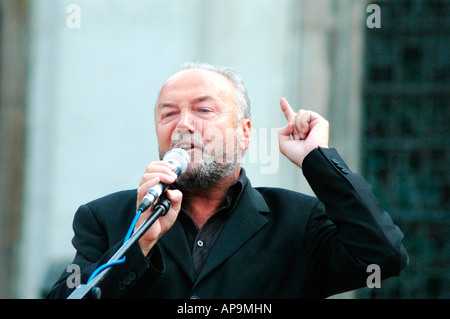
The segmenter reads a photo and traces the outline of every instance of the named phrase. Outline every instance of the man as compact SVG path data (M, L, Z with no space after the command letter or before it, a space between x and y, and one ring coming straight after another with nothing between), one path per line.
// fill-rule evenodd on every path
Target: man
M240 78L232 70L204 64L189 64L168 79L161 89L155 108L155 119L160 157L173 148L184 148L191 157L190 168L177 179L171 164L162 160L150 163L142 177L138 190L122 191L81 206L75 215L73 244L77 251L74 261L81 269L81 282L85 283L93 271L108 261L121 245L141 200L150 187L162 182L173 186L165 194L173 204L167 215L160 217L127 253L125 262L114 266L98 286L103 298L322 298L338 293L365 286L368 276L367 267L371 264L379 265L382 279L398 275L407 263L407 254L402 244L403 235L377 201L363 178L350 171L336 150L328 148L328 122L316 112L301 110L295 113L284 97L279 102L288 124L278 131L280 152L301 169L318 198L282 189L266 188L253 188L239 163L248 146L251 133L250 111L247 93ZM68 273L63 273L48 296L52 298L66 298L73 290L67 284ZM138 220L136 228L152 213L150 208Z

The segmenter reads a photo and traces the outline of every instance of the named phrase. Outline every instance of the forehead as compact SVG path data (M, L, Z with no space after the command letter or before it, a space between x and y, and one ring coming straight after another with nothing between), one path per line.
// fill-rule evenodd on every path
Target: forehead
M234 95L234 85L228 78L221 74L211 71L196 69L190 69L181 71L175 74L167 80L161 89L159 97L159 102L163 102L167 99L175 99L173 102L178 99L194 99L203 96L210 96L222 100L232 98Z

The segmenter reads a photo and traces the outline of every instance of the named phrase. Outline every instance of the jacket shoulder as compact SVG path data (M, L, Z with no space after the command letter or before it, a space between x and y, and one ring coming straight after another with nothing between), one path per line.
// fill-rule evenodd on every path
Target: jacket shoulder
M133 218L136 212L137 190L125 190L116 192L93 200L81 206L76 213L74 222L77 223L77 222L89 219L94 218L98 224L103 225L106 229L113 228L117 228L117 225L125 224L128 225Z
M315 197L302 193L280 188L260 187L255 188L263 197L271 213L270 214L274 220L283 221L287 222L292 225L299 223L304 232L305 226L311 218L311 214L321 212L323 211L322 203Z
M91 208L100 208L110 205L120 205L118 204L127 205L132 200L136 205L137 195L137 189L131 189L129 190L124 190L115 192L101 197L84 204Z

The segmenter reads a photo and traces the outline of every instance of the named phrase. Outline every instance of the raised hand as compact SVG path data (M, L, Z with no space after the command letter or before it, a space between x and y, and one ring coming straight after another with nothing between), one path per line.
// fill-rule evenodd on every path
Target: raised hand
M281 153L301 168L304 159L309 152L318 147L328 148L329 134L329 123L322 116L315 112L307 110L300 110L295 113L285 98L280 98L280 104L281 108L288 122L287 125L279 130L279 145Z

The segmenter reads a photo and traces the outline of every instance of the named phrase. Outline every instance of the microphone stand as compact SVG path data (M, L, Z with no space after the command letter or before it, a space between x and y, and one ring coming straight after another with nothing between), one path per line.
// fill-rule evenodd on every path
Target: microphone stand
M151 215L131 236L117 251L110 259L108 263L114 262L120 260L126 253L133 244L138 241L139 238L143 236L143 235L160 216L164 216L169 210L171 206L171 201L166 198L162 198L156 205L154 211ZM102 280L109 272L113 266L110 266L102 271L96 276L87 284L83 284L78 286L71 294L67 299L84 299L90 292L92 297L96 299L101 299L101 290L97 286Z

